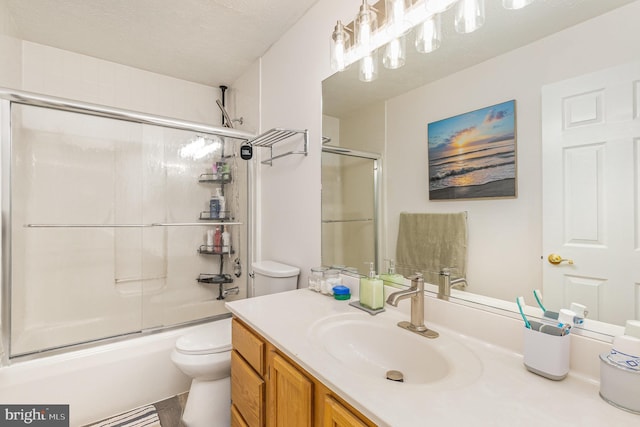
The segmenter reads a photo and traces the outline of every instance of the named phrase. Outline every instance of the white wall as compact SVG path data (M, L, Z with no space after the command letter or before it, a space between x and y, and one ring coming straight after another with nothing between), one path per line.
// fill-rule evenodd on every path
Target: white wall
M214 100L220 97L219 89L166 76L38 44L24 41L22 45L22 89L28 91L159 115L205 123L219 125L221 116Z
M310 151L308 156L292 156L274 161L274 166L260 166L261 180L260 214L261 232L258 237L262 259L272 259L302 268L300 283L306 286L309 268L321 264L321 203L320 199L321 179L320 172L322 123L321 81L330 75L328 40L337 18L349 22L360 4L359 0L325 0L318 3L264 55L261 61L261 130L267 130L276 127L287 127L297 129L310 129Z
M21 68L21 42L15 36L16 30L5 4L0 1L0 57L2 61L0 68L0 87L9 87L16 88L21 85L21 78L20 74Z
M541 193L539 92L543 84L634 59L637 55L638 28L636 24L640 11L640 1L511 53L496 58L389 101L390 143L407 139L414 144L424 143L421 149L426 150L425 126L428 122L511 99L517 99L518 129L518 199L460 202L428 203L425 180L414 177L412 187L395 187L387 181L388 231L387 246L395 246L394 222L395 210L470 211L470 243L474 249L470 254L469 275L477 276L473 289L485 288L497 281L500 294L511 300L517 287L527 288L539 287L541 282ZM264 130L274 126L309 127L312 137L311 152L308 158L283 160L262 175L262 256L292 263L302 268L304 273L311 267L320 263L320 175L321 81L331 74L328 61L329 37L337 19L349 22L359 5L358 1L321 0L279 41L263 56L261 80L262 88L261 109ZM426 169L426 156L414 156L405 151L399 157L388 153L387 167L391 169L402 167L417 173ZM419 104L423 119L420 123L409 123L398 115L406 103L415 104L426 95L437 102ZM401 204L407 193L420 196L414 204ZM471 82L477 82L473 92L458 90L462 86L469 87ZM484 242L491 242L490 249L479 249ZM501 260L499 267L493 262L496 258Z

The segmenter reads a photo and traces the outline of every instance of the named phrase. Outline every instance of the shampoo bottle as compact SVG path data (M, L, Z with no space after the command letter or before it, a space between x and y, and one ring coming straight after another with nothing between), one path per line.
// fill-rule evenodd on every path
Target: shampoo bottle
M373 310L377 310L383 308L384 302L383 288L384 288L383 282L377 277L374 268L374 262L369 263L370 267L369 276L365 278L364 277L360 279L359 291L360 297L360 305Z
M217 252L221 252L222 242L222 235L220 227L216 227L214 237L214 251Z
M210 207L209 218L212 219L218 219L220 214L220 200L217 195L213 195L210 200Z

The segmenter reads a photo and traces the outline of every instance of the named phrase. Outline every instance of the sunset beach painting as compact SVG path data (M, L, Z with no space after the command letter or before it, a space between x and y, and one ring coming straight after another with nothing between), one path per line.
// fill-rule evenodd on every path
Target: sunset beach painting
M437 200L483 198L504 198L516 196L516 159L515 100L505 102L428 124L429 200Z

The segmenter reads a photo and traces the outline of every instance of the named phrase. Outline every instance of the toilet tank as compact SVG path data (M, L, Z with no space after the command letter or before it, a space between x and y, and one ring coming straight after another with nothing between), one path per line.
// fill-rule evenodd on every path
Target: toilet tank
M298 278L300 272L299 268L273 261L266 260L252 263L253 271L254 275L253 280L254 291L253 296L258 296L293 290L297 288Z

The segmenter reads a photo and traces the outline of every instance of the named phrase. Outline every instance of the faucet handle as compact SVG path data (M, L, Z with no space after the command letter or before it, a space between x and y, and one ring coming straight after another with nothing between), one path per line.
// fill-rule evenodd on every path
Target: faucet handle
M407 277L407 279L413 281L418 280L423 278L423 274L420 272L416 272L414 275Z
M419 272L418 272L408 278L411 280L411 289L416 289L421 292L424 288L424 283L423 274Z

